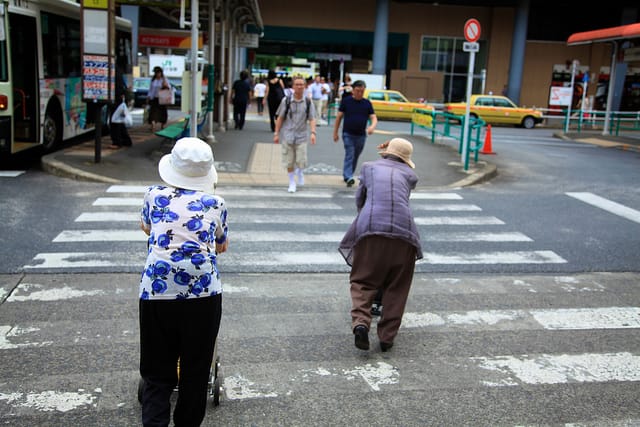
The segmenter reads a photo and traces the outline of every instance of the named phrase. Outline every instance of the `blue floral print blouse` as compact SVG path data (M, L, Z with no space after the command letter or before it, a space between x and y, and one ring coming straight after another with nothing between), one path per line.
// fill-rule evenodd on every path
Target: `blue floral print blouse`
M141 219L151 230L148 241L148 254L140 285L140 299L149 300L165 300L204 297L221 293L222 289L215 250L215 243L224 243L228 237L227 213L224 198L199 191L188 190L159 185L150 187L144 197Z

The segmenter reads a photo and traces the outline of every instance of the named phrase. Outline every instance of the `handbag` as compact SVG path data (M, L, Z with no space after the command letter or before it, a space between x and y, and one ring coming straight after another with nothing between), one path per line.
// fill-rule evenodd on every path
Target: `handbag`
M158 100L160 105L173 105L175 102L175 98L173 90L170 88L165 88L158 91Z

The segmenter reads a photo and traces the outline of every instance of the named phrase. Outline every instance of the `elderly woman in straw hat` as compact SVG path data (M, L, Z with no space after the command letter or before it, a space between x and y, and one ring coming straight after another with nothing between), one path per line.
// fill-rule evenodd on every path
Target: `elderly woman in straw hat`
M410 193L416 186L418 179L414 171L415 166L411 158L413 146L407 139L395 138L378 146L382 158L362 165L359 184L355 198L358 213L342 240L338 249L352 268L350 275L352 307L351 314L355 345L359 349L366 350L370 347L368 333L371 326L371 305L379 290L383 291L382 303L384 311L377 325L377 333L382 352L387 351L392 347L400 326L414 273L416 259L422 259L420 238L409 203Z
M170 425L170 395L178 384L178 396L173 416L175 425L195 426L201 424L205 414L210 369L221 318L222 289L216 257L227 250L228 243L227 212L224 199L213 194L217 178L211 146L197 138L182 138L176 142L171 152L161 158L158 168L163 184L150 187L145 195L141 215L141 227L148 236L148 254L139 287L140 344L141 348L140 371L144 384L142 395L142 422L143 426ZM181 365L179 379L176 370L178 359Z

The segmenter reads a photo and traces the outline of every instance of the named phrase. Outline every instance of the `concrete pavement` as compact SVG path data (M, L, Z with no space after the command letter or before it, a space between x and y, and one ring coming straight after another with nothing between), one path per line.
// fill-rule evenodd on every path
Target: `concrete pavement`
M91 140L74 145L43 156L42 168L49 173L74 179L110 183L135 182L158 182L157 164L162 155L170 152L174 142L152 134L147 126L141 124L141 111L133 111L138 123L129 132L133 141L133 146L116 150L109 148L111 138L107 135L102 137L101 162L95 163L95 141ZM215 141L212 145L220 185L249 185L282 186L285 191L288 181L286 172L281 163L280 146L273 143L267 115L261 116L249 111L244 130L214 131ZM414 143L414 160L421 188L450 188L467 186L489 179L496 174L496 167L482 159L477 164L471 161L467 171L463 169L455 143L443 141L432 143L425 132L411 136L409 123L403 122L380 122L377 131L367 139L367 144L358 164L379 158L375 146L395 136L405 137ZM308 148L308 166L305 170L305 187L345 187L341 174L344 152L342 141L335 143L332 138L333 124L323 122L317 129L317 144ZM206 124L199 136L206 140Z
M42 168L49 173L74 179L110 183L136 182L141 183L151 183L160 181L157 169L158 160L172 149L173 141L153 134L146 125L142 125L142 110L134 110L134 122L138 124L129 130L133 143L132 147L115 150L109 148L111 138L107 135L102 137L101 162L95 163L95 142L92 140L68 147L42 157ZM245 127L241 130L214 131L215 141L212 145L220 186L258 185L287 187L288 179L280 159L280 146L273 143L267 115L260 116L253 112L248 112ZM380 143L397 136L408 138L414 145L414 160L419 178L419 187L425 189L459 188L479 183L490 179L498 173L497 168L490 161L491 156L480 155L477 164L471 159L467 171L461 163L456 141L439 140L432 144L429 133L423 130L410 135L410 125L405 122L392 122L380 121L375 133L369 137L359 163L379 158L375 147ZM332 139L333 125L323 122L318 126L317 144L308 148L309 165L305 170L305 187L345 187L341 175L344 152L341 139L337 144ZM632 136L618 137L605 137L594 131L577 134L558 132L555 136L559 138L636 151L640 146L640 138ZM208 126L204 125L200 136L206 140ZM182 114L173 110L169 117L179 118Z

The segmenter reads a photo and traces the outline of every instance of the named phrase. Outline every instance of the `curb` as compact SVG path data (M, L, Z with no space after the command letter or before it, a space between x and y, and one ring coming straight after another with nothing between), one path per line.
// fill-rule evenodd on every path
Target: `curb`
M121 184L123 181L84 171L70 166L55 159L55 154L50 154L42 157L41 160L41 166L42 170L53 175L85 181L115 184Z
M466 187L482 183L488 181L497 176L497 166L493 164L482 161L477 163L483 165L482 168L472 173L467 177L454 183L447 186L447 188L455 188ZM460 165L458 162L457 166Z

